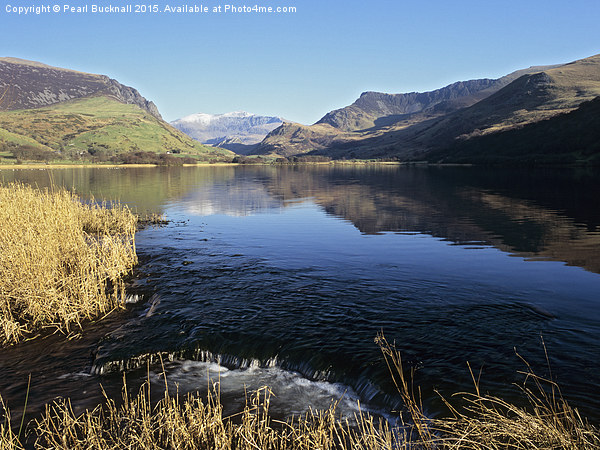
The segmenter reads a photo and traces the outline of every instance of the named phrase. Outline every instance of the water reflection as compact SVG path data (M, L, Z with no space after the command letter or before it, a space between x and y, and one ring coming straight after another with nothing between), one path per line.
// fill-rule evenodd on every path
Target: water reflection
M260 212L274 212L284 207L284 202L270 194L266 186L251 179L237 179L231 183L220 181L201 189L195 189L181 199L179 203L184 206L189 214L204 216L220 214L231 216L246 216Z
M309 199L329 214L352 222L362 233L403 232L424 233L460 244L479 244L492 245L505 252L532 259L557 260L600 274L600 211L597 200L600 196L600 176L595 170L514 170L459 168L411 168L392 166L364 166L218 167L193 168L62 169L53 171L35 170L0 171L0 179L5 181L18 180L41 186L63 185L85 195L92 193L96 198L119 199L141 212L161 212L169 201L182 201L190 214L203 215L222 214L240 216L281 209L292 203Z

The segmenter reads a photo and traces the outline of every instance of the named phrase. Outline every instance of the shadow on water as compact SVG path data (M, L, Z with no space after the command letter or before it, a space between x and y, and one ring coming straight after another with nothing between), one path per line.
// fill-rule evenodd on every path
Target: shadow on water
M526 171L461 168L409 168L393 166L273 166L140 169L74 169L53 171L53 182L99 198L119 199L143 212L164 212L172 221L167 227L142 230L136 239L141 262L135 284L147 301L88 328L81 339L66 341L60 335L0 351L3 372L0 393L12 405L22 404L28 373L33 372L32 411L57 395L74 397L76 405L89 407L100 399L99 383L118 394L123 369L138 381L144 378L148 359L158 386L157 354L165 355L168 377L186 392L205 388L209 371L223 378L224 394L231 405L239 405L245 387L265 381L280 390L280 415L298 413L300 402L322 405L347 390L347 399L360 398L375 407L391 410L399 403L373 337L381 330L397 344L415 375L431 415L444 410L434 390L448 395L471 386L466 364L482 369L482 389L517 401L511 383L522 381L514 347L542 372L546 366L539 335L547 343L554 375L571 401L593 420L599 420L600 397L590 394L590 385L600 384L600 319L597 306L600 285L599 176L595 171ZM45 171L2 171L3 181L18 179L41 186L49 182Z

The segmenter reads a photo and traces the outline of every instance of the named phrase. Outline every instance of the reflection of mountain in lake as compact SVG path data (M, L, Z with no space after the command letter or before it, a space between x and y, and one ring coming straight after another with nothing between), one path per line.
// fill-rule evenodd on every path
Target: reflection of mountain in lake
M283 199L311 197L330 214L350 220L364 234L375 234L383 232L415 232L428 234L462 244L484 243L523 257L556 260L600 273L600 213L593 206L600 190L594 172L510 171L470 169L413 169L389 167L360 167L308 168L297 167L279 170L269 181L271 193Z
M84 195L93 194L96 198L119 199L142 212L161 212L170 199L183 199L188 211L198 215L224 214L241 216L288 207L289 201L309 198L329 214L351 221L362 233L411 232L428 234L462 244L487 244L522 257L556 260L600 273L600 210L596 207L600 194L599 174L594 171L562 170L514 170L459 168L411 168L395 166L239 166L235 167L97 169L70 169L47 171L2 171L1 181L17 179L40 186L61 185L73 188Z
M186 207L188 213L202 216L220 214L232 216L244 216L263 211L273 212L283 207L283 202L271 195L267 190L265 186L250 179L242 178L236 178L233 182L215 184L206 188L194 190L181 201Z
M163 212L165 203L172 199L184 197L194 190L204 189L219 183L225 183L236 175L232 167L207 166L205 167L148 167L106 168L100 167L42 170L29 169L0 171L0 181L7 182L18 180L41 188L53 186L61 186L74 191L85 198L92 196L97 199L110 201L117 199L141 214Z

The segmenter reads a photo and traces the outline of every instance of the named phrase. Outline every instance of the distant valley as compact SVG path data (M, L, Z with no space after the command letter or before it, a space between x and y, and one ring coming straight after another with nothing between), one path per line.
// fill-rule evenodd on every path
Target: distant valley
M287 121L277 116L263 116L241 111L219 114L196 113L168 123L163 120L155 104L140 95L138 91L104 75L89 74L13 58L0 58L0 158L4 161L34 161L144 162L174 164L205 161L282 162L359 159L385 161L500 165L579 164L600 164L600 54L566 64L533 67L516 71L500 78L460 81L433 91L396 94L365 92L352 104L327 113L312 126Z

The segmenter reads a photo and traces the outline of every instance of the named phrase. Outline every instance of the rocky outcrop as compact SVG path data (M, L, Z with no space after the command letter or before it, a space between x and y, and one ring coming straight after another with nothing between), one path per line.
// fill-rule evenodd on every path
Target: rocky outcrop
M101 76L107 86L107 91L115 98L125 104L133 104L148 112L155 117L162 120L162 118L156 105L142 96L140 94L137 90L131 87L123 85L117 81L106 76Z

